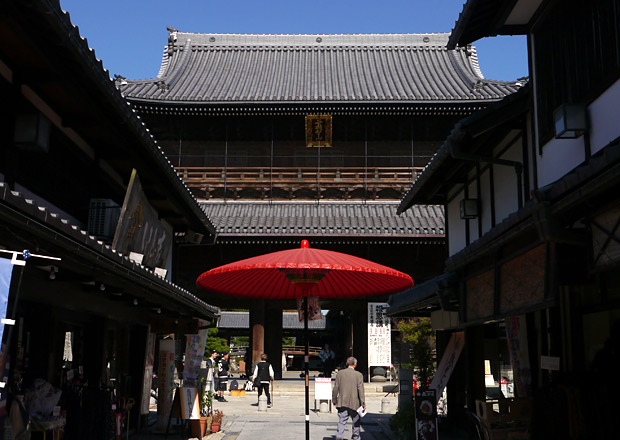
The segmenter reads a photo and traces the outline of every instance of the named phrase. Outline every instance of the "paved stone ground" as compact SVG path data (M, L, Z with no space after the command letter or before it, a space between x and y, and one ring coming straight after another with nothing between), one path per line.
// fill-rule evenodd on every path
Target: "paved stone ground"
M247 392L245 396L226 396L227 402L214 402L214 408L223 410L225 415L221 432L207 436L208 440L278 440L305 439L305 398L303 381L296 374L288 374L284 380L276 382L273 394L273 407L264 412L258 412L257 392ZM366 400L368 413L361 421L361 439L366 440L386 440L395 438L389 427L389 418L396 412L397 398L393 393L388 397L389 407L385 414L381 413L382 399L386 396L381 390L382 384L366 384ZM310 392L310 440L334 440L336 434L338 418L336 409L332 407L332 413L319 411L319 402L317 402L317 411L314 410L314 391L312 386ZM164 436L151 433L147 429L129 436L131 440L143 440L160 439ZM169 439L189 438L178 431L169 435ZM351 423L350 420L345 433L345 438L351 439Z

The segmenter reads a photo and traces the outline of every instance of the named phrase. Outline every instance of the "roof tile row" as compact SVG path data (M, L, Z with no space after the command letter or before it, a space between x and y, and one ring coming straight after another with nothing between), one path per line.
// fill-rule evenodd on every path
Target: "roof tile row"
M273 102L400 101L429 102L454 100L477 101L497 100L517 90L518 86L514 83L484 80L479 69L474 48L446 50L448 34L326 35L224 35L181 33L173 33L170 45L165 48L161 69L156 80L133 80L120 87L127 98L171 103L178 102L211 103L216 102Z
M347 203L326 202L316 203L261 203L209 201L200 203L203 209L212 220L220 236L231 235L261 234L294 235L302 234L380 236L427 236L432 237L443 236L445 229L444 215L442 207L434 205L417 205L400 216L396 214L397 202Z

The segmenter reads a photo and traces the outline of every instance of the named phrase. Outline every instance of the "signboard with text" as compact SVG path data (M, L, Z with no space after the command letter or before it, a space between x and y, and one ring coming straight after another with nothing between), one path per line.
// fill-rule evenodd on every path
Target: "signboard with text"
M437 399L435 389L430 389L425 391L421 391L418 389L415 393L416 437L417 440L438 440L437 410Z
M387 303L368 303L368 367L377 366L391 367L391 325L390 320L385 313L385 310L388 305Z

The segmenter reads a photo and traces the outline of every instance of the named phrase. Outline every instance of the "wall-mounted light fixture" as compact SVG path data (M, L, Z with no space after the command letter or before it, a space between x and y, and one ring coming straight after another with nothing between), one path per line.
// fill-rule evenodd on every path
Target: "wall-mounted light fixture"
M460 219L476 219L479 215L479 199L463 199L460 203Z
M14 141L17 146L28 150L49 152L49 141L51 129L51 122L42 113L29 113L27 114L19 114L15 116L14 133Z
M586 105L581 104L562 104L553 112L556 139L572 139L577 138L584 134L588 130Z

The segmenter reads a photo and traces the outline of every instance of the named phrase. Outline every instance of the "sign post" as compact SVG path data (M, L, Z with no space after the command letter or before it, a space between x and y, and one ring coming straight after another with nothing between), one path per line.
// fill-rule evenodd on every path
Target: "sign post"
M314 398L315 402L314 408L316 412L316 401L318 400L320 401L325 400L329 401L329 408L330 414L332 411L332 378L315 377L315 394Z

